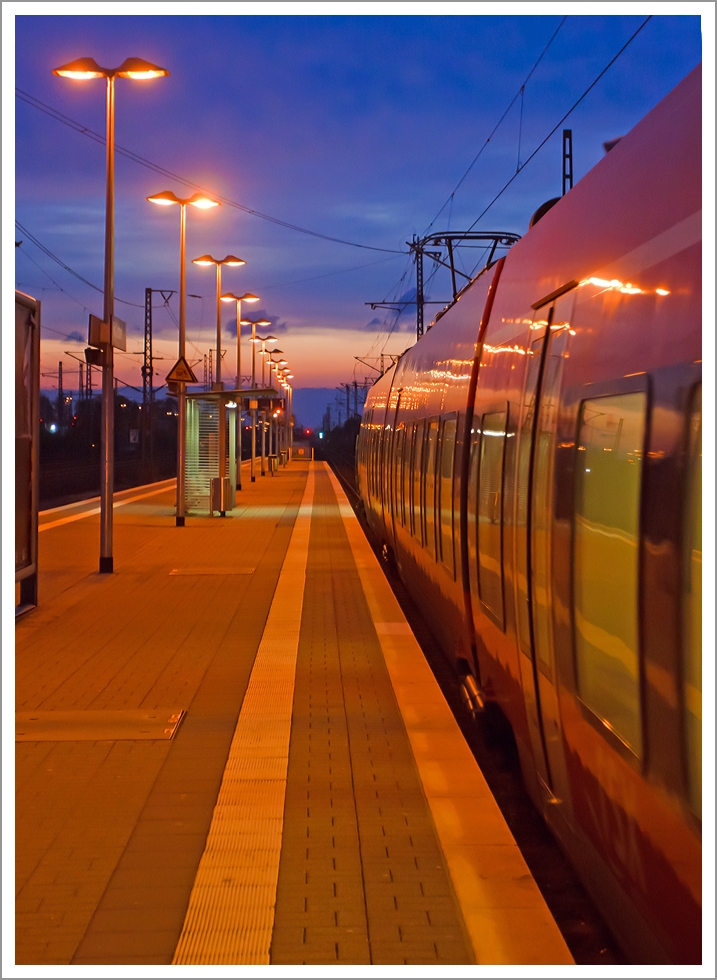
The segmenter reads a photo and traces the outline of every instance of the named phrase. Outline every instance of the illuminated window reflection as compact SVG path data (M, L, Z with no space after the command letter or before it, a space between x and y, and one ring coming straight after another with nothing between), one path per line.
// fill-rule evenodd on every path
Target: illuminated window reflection
M575 643L579 694L583 700L639 757L642 751L639 681L638 591L639 581L639 514L646 404L645 392L590 399L582 405L576 465L576 483L574 545L574 595Z

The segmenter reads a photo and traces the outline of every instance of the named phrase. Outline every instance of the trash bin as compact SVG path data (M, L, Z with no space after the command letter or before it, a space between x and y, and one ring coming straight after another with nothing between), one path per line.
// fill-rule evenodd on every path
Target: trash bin
M225 515L226 511L234 509L234 494L231 485L231 480L227 477L222 478L218 477L212 477L210 483L210 514L213 515L214 511L219 511L220 515Z
M270 454L268 457L269 469L272 476L278 469L278 456L274 454Z
M285 467L288 461L288 450L280 450L280 457L281 465Z

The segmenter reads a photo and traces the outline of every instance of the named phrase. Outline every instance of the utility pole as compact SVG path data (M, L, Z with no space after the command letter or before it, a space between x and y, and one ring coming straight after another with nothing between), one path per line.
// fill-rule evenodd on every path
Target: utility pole
M572 129L565 129L562 133L562 141L563 151L562 158L563 162L562 169L562 195L564 196L573 186L573 160Z
M58 428L61 427L64 420L64 403L63 380L63 365L62 361L59 361L58 366L58 384L57 407Z
M145 307L143 361L141 372L143 384L142 456L146 477L150 483L154 477L153 431L154 410L153 361L156 359L153 354L153 344L152 297L153 293L160 293L166 307L175 290L168 290L154 289L147 287L145 291Z
M424 334L424 289L423 266L423 250L419 248L415 249L416 273L416 334L418 340ZM382 358L382 375L383 373L383 356Z
M380 308L402 313L410 306L416 305L416 338L420 339L424 332L424 310L426 305L437 305L446 307L456 300L459 293L456 276L460 276L468 283L472 281L478 273L468 274L459 269L456 263L456 252L458 248L478 250L488 254L482 268L491 266L497 248L509 248L521 238L518 234L502 232L446 231L428 234L420 239L414 235L412 240L406 243L415 260L416 270L416 300L400 300L373 302L366 303L373 310ZM451 301L436 301L426 299L424 279L424 256L450 271L453 297ZM442 251L443 247L446 251L445 258Z

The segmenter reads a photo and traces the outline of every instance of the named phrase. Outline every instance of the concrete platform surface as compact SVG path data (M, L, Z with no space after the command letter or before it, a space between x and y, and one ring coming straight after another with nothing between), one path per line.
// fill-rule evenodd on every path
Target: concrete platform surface
M324 463L296 462L245 487L228 517L189 516L186 528L175 528L172 482L125 492L116 501L114 575L97 575L99 528L92 506L60 508L41 516L39 607L17 622L16 635L16 828L16 964L77 966L79 976L94 965L148 965L167 977L191 964L359 965L568 964L573 961L338 483Z

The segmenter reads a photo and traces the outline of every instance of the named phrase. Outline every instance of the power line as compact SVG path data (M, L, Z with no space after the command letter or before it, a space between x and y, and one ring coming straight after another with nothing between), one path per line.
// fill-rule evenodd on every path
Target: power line
M115 143L115 151L136 163L161 175L176 181L186 186L210 195L220 202L243 212L297 232L328 241L353 247L397 254L406 254L401 250L388 249L357 243L327 235L284 221L207 190L199 185ZM16 88L16 96L23 101L59 122L100 144L105 145L105 137L82 124L19 88Z
M91 288L98 292L103 293L103 289L92 283L65 263L48 248L44 245L26 228L16 219L15 224L30 241L51 259L76 278ZM115 296L115 301L134 307L144 308L142 304L133 303Z
M652 18L649 14L627 41L571 107L563 116L530 155L522 165L519 171L516 171L470 226L466 231L470 232L512 183L555 133L569 116L585 98L598 82L632 42Z
M23 250L23 253L27 259L47 277L55 286L58 290L66 295L81 307L85 312L89 313L90 311L87 306L67 291L40 266L26 250Z
M513 106L518 98L522 96L525 86L528 82L564 24L568 16L564 16L526 77L518 91L509 104L469 166L447 199L424 231L424 238L448 203L452 204L454 196L484 151ZM521 105L521 124L522 122L522 103Z
M561 126L569 116L585 98L651 19L651 14L642 23L585 90L572 106L555 125L547 135L504 185L468 228L466 234L472 231L478 223L524 169ZM566 18L564 17L527 77L525 81L529 79L563 24ZM453 195L463 181L491 138L490 135L447 201L452 201ZM492 136L517 98L521 95L523 85L518 92L492 132ZM438 270L436 265L425 283L429 283ZM429 226L429 229L446 205L445 203ZM396 324L391 327L391 333ZM399 313L396 318L398 321Z
M282 288L286 286L308 282L337 275L345 274L394 260L393 257L388 257L358 266L337 270L319 275L272 285L260 285L253 287L262 290L268 290ZM401 252L395 254L404 255L407 253Z

